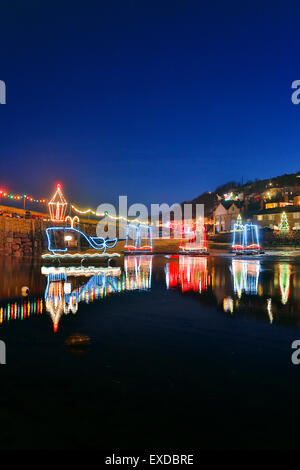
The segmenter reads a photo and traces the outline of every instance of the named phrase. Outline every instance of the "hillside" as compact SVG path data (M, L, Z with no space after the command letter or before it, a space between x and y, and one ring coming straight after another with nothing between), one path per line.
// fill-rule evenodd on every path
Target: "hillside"
M268 197L269 201L282 200L284 196L284 193L288 192L290 196L300 195L300 171L292 174L286 174L266 179L252 181L250 180L244 184L238 183L234 181L228 182L218 187L214 191L208 192L204 192L197 197L190 201L185 201L181 204L188 203L192 203L194 207L197 204L204 204L205 210L205 216L211 216L214 208L217 205L218 201L225 200L224 195L230 193L233 200L237 200L244 201L246 198L255 211L259 205L260 200L265 197L263 193L271 192Z

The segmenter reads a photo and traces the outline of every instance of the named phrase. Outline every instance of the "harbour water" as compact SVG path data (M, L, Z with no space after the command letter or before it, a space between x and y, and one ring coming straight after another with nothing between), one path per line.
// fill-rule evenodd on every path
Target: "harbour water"
M0 310L0 339L6 343L6 365L0 365L1 380L0 403L1 413L0 448L5 449L175 449L300 449L297 427L300 416L298 401L300 386L300 367L291 363L292 342L300 337L300 254L287 251L267 253L258 257L242 258L219 252L207 257L173 256L153 256L127 257L109 271L87 268L42 267L38 262L11 261L8 257L1 259ZM24 297L22 287L28 287L29 295Z

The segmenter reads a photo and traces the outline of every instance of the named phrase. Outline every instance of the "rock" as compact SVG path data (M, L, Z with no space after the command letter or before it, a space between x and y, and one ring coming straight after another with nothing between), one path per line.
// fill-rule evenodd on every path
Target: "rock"
M23 286L21 289L22 296L28 296L29 292L29 288L27 286Z

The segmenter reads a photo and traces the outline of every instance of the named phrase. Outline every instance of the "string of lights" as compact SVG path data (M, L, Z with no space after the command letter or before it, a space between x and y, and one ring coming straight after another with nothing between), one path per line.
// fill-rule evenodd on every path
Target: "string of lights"
M4 190L0 190L0 199L2 198L6 198L12 200L25 200L30 202L41 203L45 203L46 201L46 199L36 199L26 194L20 195L12 193L10 193Z
M20 319L22 320L32 315L37 314L43 314L43 299L35 299L30 302L29 301L19 302L15 302L9 303L5 306L0 306L0 324L13 320Z
M133 219L129 219L123 216L116 216L110 215L106 210L105 212L101 214L97 214L96 211L93 210L89 208L90 209L83 210L79 209L75 206L71 204L71 209L80 214L83 215L91 214L96 216L100 218L105 216L108 217L113 220L123 221L126 223L136 223L144 225L149 225L143 220L137 219L139 218Z

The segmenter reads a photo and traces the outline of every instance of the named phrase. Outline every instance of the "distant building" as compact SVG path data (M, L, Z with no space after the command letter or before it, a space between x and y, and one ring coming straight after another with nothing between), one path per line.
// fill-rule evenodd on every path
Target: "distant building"
M280 207L280 208L288 206L293 206L293 203L291 202L270 202L265 204L265 209L271 209ZM299 203L300 205L300 202Z
M214 219L214 232L216 233L224 231L229 231L233 229L233 224L236 223L237 218L241 211L236 202L225 202L219 203L213 213Z
M281 207L277 207L269 209L263 209L258 212L253 216L254 222L256 222L262 227L269 227L271 228L278 227L281 221L282 213L284 212L286 213L290 229L300 229L300 206L288 206L283 208Z
M294 205L296 206L300 206L300 196L296 196L295 198L294 196Z

